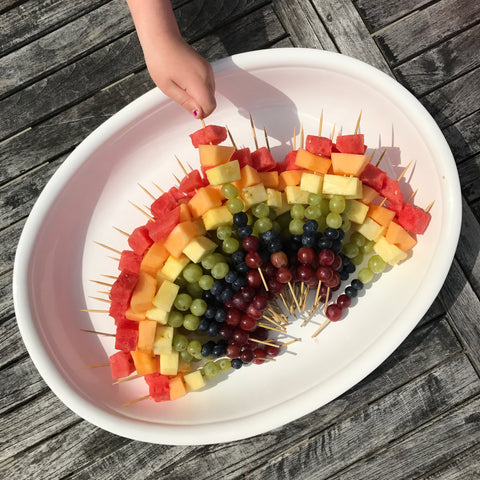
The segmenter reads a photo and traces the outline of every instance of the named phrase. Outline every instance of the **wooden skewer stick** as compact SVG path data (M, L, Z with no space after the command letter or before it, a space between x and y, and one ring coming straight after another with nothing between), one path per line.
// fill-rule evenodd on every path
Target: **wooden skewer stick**
M116 280L119 277L111 275L101 274L102 277L108 278Z
M399 176L396 181L399 182L402 177L403 177L410 166L412 162L409 162L409 163L404 169ZM385 198L381 201L380 206L382 206L386 202L386 198Z
M280 346L272 341L264 341L252 338L249 339L249 340L269 346L272 346L276 348L280 348Z
M257 323L258 328L259 327L264 328L268 330L276 331L281 333L285 333L285 331L287 330L274 327L269 326L263 323L262 324L261 322Z
M325 314L328 306L328 303L330 295L330 287L327 287L326 297L324 307L324 312Z
M112 284L108 284L110 283L103 282L96 280L89 280L92 282L103 286L111 287L114 285Z
M163 194L166 192L154 182L152 182L155 187Z
M121 259L116 257L110 256L107 257L117 262L121 261L119 260Z
M276 361L276 359L267 357L255 357L255 360L273 361Z
M361 119L362 115L362 109L359 114L359 115L356 125L355 129L354 134L357 134L359 129Z
M258 151L258 147L259 148L257 139L256 135L255 128L252 116L249 112L250 121L253 135L254 139L255 146Z
M313 334L311 338L313 338L317 336L328 324L331 321L327 318Z
M191 172L195 170L194 169L190 164L191 163L187 162L187 166L188 166Z
M296 150L296 130L294 126L293 136L293 140L292 145L293 143L293 150Z
M202 118L201 120L202 128L205 128L206 126L204 119Z
M379 167L380 164L388 148L389 147L386 147L379 158L375 166L378 167Z
M116 227L113 227L114 229L120 233L125 236L130 237L130 234Z
M183 165L179 159L176 155L174 155L177 162L184 173L187 177L189 176L188 173Z
M92 333L98 335L105 336L114 337L117 335L113 334L104 332L99 332L94 330L80 329L82 331L88 333Z
M288 285L292 295L294 301L298 310L300 311L300 306L297 298L294 292L294 290L292 286L291 282L288 282Z
M120 255L121 255L122 252L102 243L95 241L93 242L100 246L111 251Z
M323 108L321 111L319 123L318 136L321 137L322 130L323 124Z
M314 303L310 309L310 310L307 316L303 322L302 321L301 327L304 327L312 317L316 310L319 308L320 304L321 303Z
M266 128L264 128L264 133L266 144L268 151L270 151L270 147L268 139L268 134L267 136Z
M143 186L139 183L138 182L138 186L149 196L155 201L156 199L156 197L152 194Z
M110 366L110 363L104 363L106 364L100 364L87 366L83 367L89 369L92 368L96 368Z
M116 382L112 382L112 385L114 385L128 381L133 380L142 376L144 375L141 375L136 374L114 381Z
M369 158L369 162L371 162L376 152L376 149L374 149Z
M98 297L89 296L89 298L99 301L106 302L104 303L109 303L110 305L111 301L109 300Z
M330 139L333 140L335 132L335 125L334 123L332 130L331 136Z
M151 220L154 221L154 218L146 212L140 207L133 203L133 202L130 201L128 202L143 214Z
M238 149L236 145L232 135L229 129L227 128L229 127L226 127L227 131L227 133L233 146L235 150L239 150Z
M150 395L146 395L146 396L141 397L131 401L127 402L121 405L123 406L127 406L140 401L150 398ZM203 123L203 120L202 121Z
M424 210L427 214L433 206L435 202L435 201L436 200L432 201Z
M172 174L178 184L180 185L181 182L175 174Z
M301 341L301 339L300 338L296 338L292 340L281 344L280 343L280 347L284 347L292 344L296 342Z
M303 148L304 144L304 128L302 123L300 133L300 148Z
M95 313L110 313L109 310L90 309L89 309L81 309L80 311L84 312Z
M313 305L317 305L320 291L322 282L320 280L319 282L316 291L315 297Z
M260 276L263 284L267 292L269 291L267 284L262 271L261 270L259 266L258 271Z
M416 189L410 196L407 200L406 203L409 203L415 196L418 191L418 189Z

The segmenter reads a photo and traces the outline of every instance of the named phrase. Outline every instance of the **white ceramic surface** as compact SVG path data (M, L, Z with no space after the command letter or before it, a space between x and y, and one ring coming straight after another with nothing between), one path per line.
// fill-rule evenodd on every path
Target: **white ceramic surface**
M461 205L458 175L449 147L434 121L416 99L390 77L359 61L337 54L305 49L278 49L238 55L215 63L218 107L207 123L228 125L238 146L254 146L247 112L252 113L260 140L266 126L274 156L279 160L292 148L292 132L303 124L306 133L317 134L320 111L324 111L323 133L329 136L334 124L337 132L353 133L359 112L363 110L361 129L370 148L390 147L381 165L391 177L396 177L411 160L412 165L401 185L405 195L418 188L415 203L422 208L434 200L431 223L409 260L385 273L364 292L344 320L328 326L315 340L310 337L323 319L316 316L306 327L290 326L290 334L303 338L272 362L235 371L210 387L173 402L158 404L148 400L122 408L123 403L148 393L142 379L113 386L107 368L85 369L87 365L103 363L113 351L113 339L80 332L80 328L114 332L112 319L104 314L85 313L80 310L106 307L92 298L98 289L89 279L101 279L100 274L116 274L116 264L94 241L102 242L121 250L127 247L126 238L113 229L112 225L128 232L146 220L128 201L141 205L152 202L138 186L138 182L155 192L154 182L166 189L175 183L172 174L183 175L173 156L198 167L197 155L187 136L201 125L157 90L150 91L100 126L70 155L45 188L28 219L18 247L14 273L14 298L19 328L34 363L55 394L76 413L101 428L133 439L164 444L195 444L225 442L259 434L299 418L342 394L382 363L406 337L427 310L443 284L454 254L460 229Z

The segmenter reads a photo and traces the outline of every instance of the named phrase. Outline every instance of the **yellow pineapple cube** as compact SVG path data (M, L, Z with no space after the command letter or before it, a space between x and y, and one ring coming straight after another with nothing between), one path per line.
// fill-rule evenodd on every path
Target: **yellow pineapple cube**
M366 217L364 221L361 225L356 226L356 230L369 240L376 242L380 237L386 233L386 227L382 226L369 217Z
M369 208L368 206L356 200L350 200L350 204L349 209L347 213L347 217L350 221L361 225L364 221L368 212Z
M291 207L288 203L287 201L285 192L280 192L281 194L281 200L282 202L280 207L278 207L274 208L274 212L276 216L279 216L288 211L290 211Z
M246 187L241 189L240 195L245 204L245 208L248 209L257 204L267 201L268 197L267 192L263 184L261 183Z
M151 309L146 312L146 318L150 320L154 320L160 324L165 325L166 325L168 320L168 314L169 313L164 310L155 307Z
M267 188L266 190L267 196L266 204L270 207L275 208L281 208L282 206L282 193L275 189L271 188Z
M304 190L299 186L286 186L285 191L286 199L288 204L307 204L308 202L309 192Z
M407 258L407 253L403 251L395 245L388 242L384 236L380 236L376 242L374 246L374 251L387 263L392 266L397 264Z
M165 311L169 312L171 309L180 287L176 284L170 281L165 279L160 286L152 302L154 306Z
M349 177L331 174L326 174L324 177L322 191L323 194L342 195L348 198L361 198L362 186L362 182L356 177Z
M206 175L208 180L211 185L219 185L236 181L240 180L241 176L240 172L240 168L238 160L233 160L221 165L211 168L206 171Z
M199 263L206 254L211 253L217 248L217 244L208 238L202 235L200 235L190 241L188 245L184 248L183 252L191 261L195 263Z
M167 354L171 353L173 348L172 345L174 331L173 327L166 325L157 325L153 347L153 353L156 355L160 355Z
M200 370L196 370L196 371L190 373L184 376L184 380L188 391L194 391L198 390L206 385L205 379L203 377Z
M203 222L206 230L216 230L219 226L224 225L229 225L233 224L233 215L229 211L226 206L222 206L215 208L211 209L202 215Z
M160 271L161 275L167 280L174 282L180 274L184 268L190 261L187 256L182 254L180 257L176 258L172 256L168 257L164 265Z
M322 193L323 180L323 176L312 174L313 173L303 172L300 183L300 188L305 191L316 194Z
M160 354L160 373L163 375L175 375L178 373L179 357L179 352L174 350L173 349L170 353L166 353Z

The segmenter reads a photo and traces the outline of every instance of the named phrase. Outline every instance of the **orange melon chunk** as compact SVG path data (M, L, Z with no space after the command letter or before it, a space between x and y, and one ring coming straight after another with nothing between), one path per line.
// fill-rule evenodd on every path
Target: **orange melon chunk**
M183 380L183 375L178 375L169 379L169 384L170 400L175 400L182 397L186 395L187 391L186 390L185 384Z
M170 253L174 257L179 258L183 250L186 246L192 239L198 235L198 232L196 224L190 221L186 221L178 224L167 237L164 243L165 247Z
M300 185L301 180L304 170L287 170L279 174L279 178L278 191L284 191L286 186L296 186Z
M386 240L390 243L395 245L403 251L407 251L414 247L417 243L416 239L409 234L406 230L395 222L392 221L389 225L385 236Z
M182 203L178 206L180 206L180 215L179 220L180 222L191 221L192 219L192 217L189 209L186 203Z
M134 321L140 321L145 320L146 316L146 311L137 313L132 310L130 306L126 311L125 314L126 319Z
M312 153L300 148L296 156L295 163L299 167L323 174L327 173L332 163L330 159Z
M154 356L150 353L136 350L138 351L132 351L131 353L137 374L143 376L152 373L159 372L159 358Z
M204 213L213 208L218 207L222 205L223 197L219 189L212 186L207 186L199 189L193 197L189 200L188 206L192 215L194 219L201 217Z
M363 204L364 203L368 205L369 204L378 196L378 192L371 187L363 183L362 196L361 200Z
M198 149L199 149L200 164L204 167L212 167L223 164L227 163L235 150L234 146L212 145L199 145Z
M136 286L132 294L130 305L131 310L135 313L145 312L151 308L152 308L152 300L156 292L157 282L156 278L140 270L139 274L139 278Z
M139 334L137 346L137 350L139 351L152 353L153 349L153 346L157 324L156 320L144 320L139 323Z
M245 165L240 171L241 176L240 180L233 182L240 192L244 188L260 183L261 181L259 173L255 168L249 165Z
M169 255L168 251L165 247L163 243L157 242L152 245L143 258L141 264L140 269L145 272L152 276L156 276L157 271L162 267Z
M267 188L277 188L279 183L279 175L277 171L271 171L267 172L258 172L258 174L260 178L260 182L263 183L264 187Z
M358 177L363 171L366 165L369 161L370 157L366 155L343 153L331 153L332 167L335 174L344 175L350 175Z
M374 205L370 205L367 215L377 222L379 224L383 226L388 227L391 222L395 216L395 212L382 206Z

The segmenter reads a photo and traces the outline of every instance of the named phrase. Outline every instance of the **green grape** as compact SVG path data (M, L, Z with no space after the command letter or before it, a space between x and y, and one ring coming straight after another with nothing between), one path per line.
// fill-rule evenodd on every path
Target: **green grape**
M186 363L190 363L194 358L189 352L185 350L180 352L179 351L179 356L180 360Z
M270 212L270 208L266 204L262 202L253 206L251 211L254 216L258 218L268 217Z
M267 217L264 217L260 218L255 222L254 227L260 233L264 233L269 230L272 229L272 221Z
M183 326L186 330L193 331L197 330L198 327L200 322L200 318L192 314L185 314L183 322Z
M373 271L368 268L364 268L360 270L358 274L358 278L363 284L367 284L368 283L372 280L374 275Z
M227 201L226 205L229 212L233 214L242 212L244 208L244 204L242 200L239 198L232 198Z
M305 214L305 208L303 205L299 204L293 204L291 208L290 212L292 219L303 219Z
M317 219L318 225L317 231L319 232L323 232L327 226L326 221L326 217L322 215L322 216Z
M188 263L190 264L186 265L182 273L183 277L187 282L192 283L198 282L202 275L203 275L203 271L202 267L198 264L194 263Z
M322 216L321 208L319 206L315 206L309 205L305 210L305 216L307 219L316 220Z
M299 219L292 219L289 225L289 232L293 235L299 235L303 234L303 224L304 224L303 220Z
M211 270L217 261L217 259L213 253L211 253L206 255L202 258L201 263L204 269L205 268L207 270Z
M330 212L329 199L325 198L322 198L320 208L321 206L322 214L322 215L327 216Z
M228 372L231 368L231 360L228 358L223 358L221 359L220 359L216 362L220 368L223 372Z
M364 244L365 246L366 239L361 233L357 232L353 232L350 237L350 243L354 243L355 244L359 247L362 247Z
M312 206L316 206L320 207L321 205L322 200L322 196L319 194L310 193L308 199L308 203Z
M190 306L190 312L194 315L200 317L204 314L207 308L207 303L201 298L195 298Z
M203 371L206 377L210 379L214 379L219 376L220 371L221 371L219 366L214 362L212 361L208 361L203 367Z
M226 276L229 271L229 267L227 263L225 262L219 262L214 265L214 266L211 271L211 273L212 277L218 280L218 279L222 279Z
M213 277L209 275L202 275L198 282L199 286L204 290L210 290L210 289L213 285L214 281Z
M351 228L351 224L350 220L346 217L342 216L342 223L341 228L342 228L344 232L348 232Z
M220 225L217 229L216 234L218 239L223 240L232 236L232 227L228 225Z
M191 355L196 359L199 360L203 358L201 351L202 345L200 341L196 340L191 340L193 341L190 341L187 348L187 352Z
M341 213L347 214L349 211L351 207L351 200L349 200L345 198L345 207L343 212Z
M335 228L340 228L342 224L342 218L340 214L335 212L331 212L327 215L326 219L326 223L328 227Z
M369 259L368 264L368 268L374 273L381 273L385 269L386 265L385 261L378 255L374 255Z
M189 295L193 298L201 297L203 293L203 289L199 286L198 282L193 282L195 283L189 283L187 286L187 291Z
M227 262L227 258L222 254L218 252L217 252L213 254L216 260L216 263L221 262Z
M361 248L362 253L366 254L367 255L373 252L373 249L375 242L371 240L367 240L366 242Z
M329 202L329 208L331 212L338 213L338 214L342 213L345 209L345 199L343 196L339 195L333 195Z
M174 301L174 305L177 310L184 311L188 310L190 307L191 302L192 304L192 298L189 294L185 293L181 293L179 294L178 294Z
M252 226L254 222L254 220L253 216L249 210L247 213L246 211L247 215L247 225L248 225Z
M181 288L185 288L188 283L183 277L184 276L179 276L175 281L176 284Z
M228 254L232 254L233 253L239 249L240 245L239 241L236 238L230 237L223 240L222 247L223 251Z
M351 263L355 265L357 267L364 262L364 255L361 251L358 255L350 259Z
M182 334L177 334L173 336L172 345L174 349L178 352L185 351L187 348L189 342L186 336Z
M223 184L221 188L221 192L224 197L228 199L233 199L237 197L238 197L239 192L236 186L232 184L228 183L224 184Z
M172 310L169 314L168 316L168 320L167 321L169 326L176 328L178 328L183 325L184 315L180 312L176 310Z
M342 250L345 256L346 256L350 259L354 258L355 257L359 254L359 247L355 244L350 242L343 244Z

